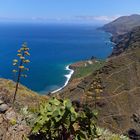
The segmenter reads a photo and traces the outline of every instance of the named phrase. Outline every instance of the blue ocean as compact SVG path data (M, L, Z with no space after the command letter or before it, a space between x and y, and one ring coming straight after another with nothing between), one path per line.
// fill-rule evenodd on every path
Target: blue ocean
M12 70L13 69L12 62L13 59L16 58L17 51L21 46L23 42L27 42L28 46L30 49L30 55L31 53L30 59L31 63L29 65L30 70L28 73L28 78L24 79L23 77L20 82L25 85L29 88L40 93L41 94L45 94L51 91L56 90L64 86L67 80L68 76L67 76L70 72L66 67L70 64L82 60L89 59L93 56L104 59L111 53L113 45L109 40L110 34L97 30L97 26L90 25L86 25L56 24L31 24L23 23L25 24L17 23L1 23L0 26L0 77L4 78L13 79L13 75Z

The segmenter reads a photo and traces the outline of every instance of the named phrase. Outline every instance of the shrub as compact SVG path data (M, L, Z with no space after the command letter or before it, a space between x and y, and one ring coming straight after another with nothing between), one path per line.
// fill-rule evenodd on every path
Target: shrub
M37 118L34 124L32 131L32 137L38 137L38 139L49 140L57 140L55 139L62 140L74 139L77 140L84 140L86 139L91 140L98 137L96 130L96 123L97 115L97 111L91 112L89 108L85 106L83 109L76 112L74 106L73 108L72 104L70 100L64 100L53 98L46 103L41 104L38 113Z

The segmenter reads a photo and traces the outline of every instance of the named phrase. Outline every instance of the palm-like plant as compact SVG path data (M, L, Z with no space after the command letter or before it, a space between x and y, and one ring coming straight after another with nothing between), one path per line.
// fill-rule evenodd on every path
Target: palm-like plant
M26 43L23 43L22 47L18 50L18 55L17 53L18 59L14 59L13 61L13 65L15 68L14 67L13 72L15 76L16 84L14 96L13 101L14 104L16 97L17 93L20 80L21 76L22 77L26 78L28 76L23 72L28 71L30 70L26 67L26 63L27 65L30 61L30 60L26 58L29 56L30 56L29 49L30 48L28 48Z

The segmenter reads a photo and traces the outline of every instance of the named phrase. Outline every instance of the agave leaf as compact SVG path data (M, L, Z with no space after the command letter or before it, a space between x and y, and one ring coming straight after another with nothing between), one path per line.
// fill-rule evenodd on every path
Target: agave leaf
M61 115L57 115L59 116L55 117L55 121L58 122L62 119L62 116Z
M60 101L55 98L51 99L49 102L52 104L57 106L60 105Z
M36 134L39 133L40 129L42 126L41 124L37 123L34 127L32 131L32 133Z
M87 133L81 130L79 130L75 133L77 133L76 138L77 136L77 140L83 140L87 140L86 134ZM81 139L79 139L79 138L80 138Z
M97 116L98 114L98 110L95 110L92 112L94 116Z
M55 110L52 115L53 117L57 117L59 114L59 110Z
M70 100L68 99L66 100L64 100L64 106L69 109L72 107L72 104Z

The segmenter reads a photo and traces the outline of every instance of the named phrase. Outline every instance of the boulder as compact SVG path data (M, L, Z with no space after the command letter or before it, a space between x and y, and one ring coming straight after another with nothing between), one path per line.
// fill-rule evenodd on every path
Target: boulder
M5 113L8 109L9 108L7 104L1 104L0 107L0 113Z
M4 103L1 99L0 101L0 105Z

